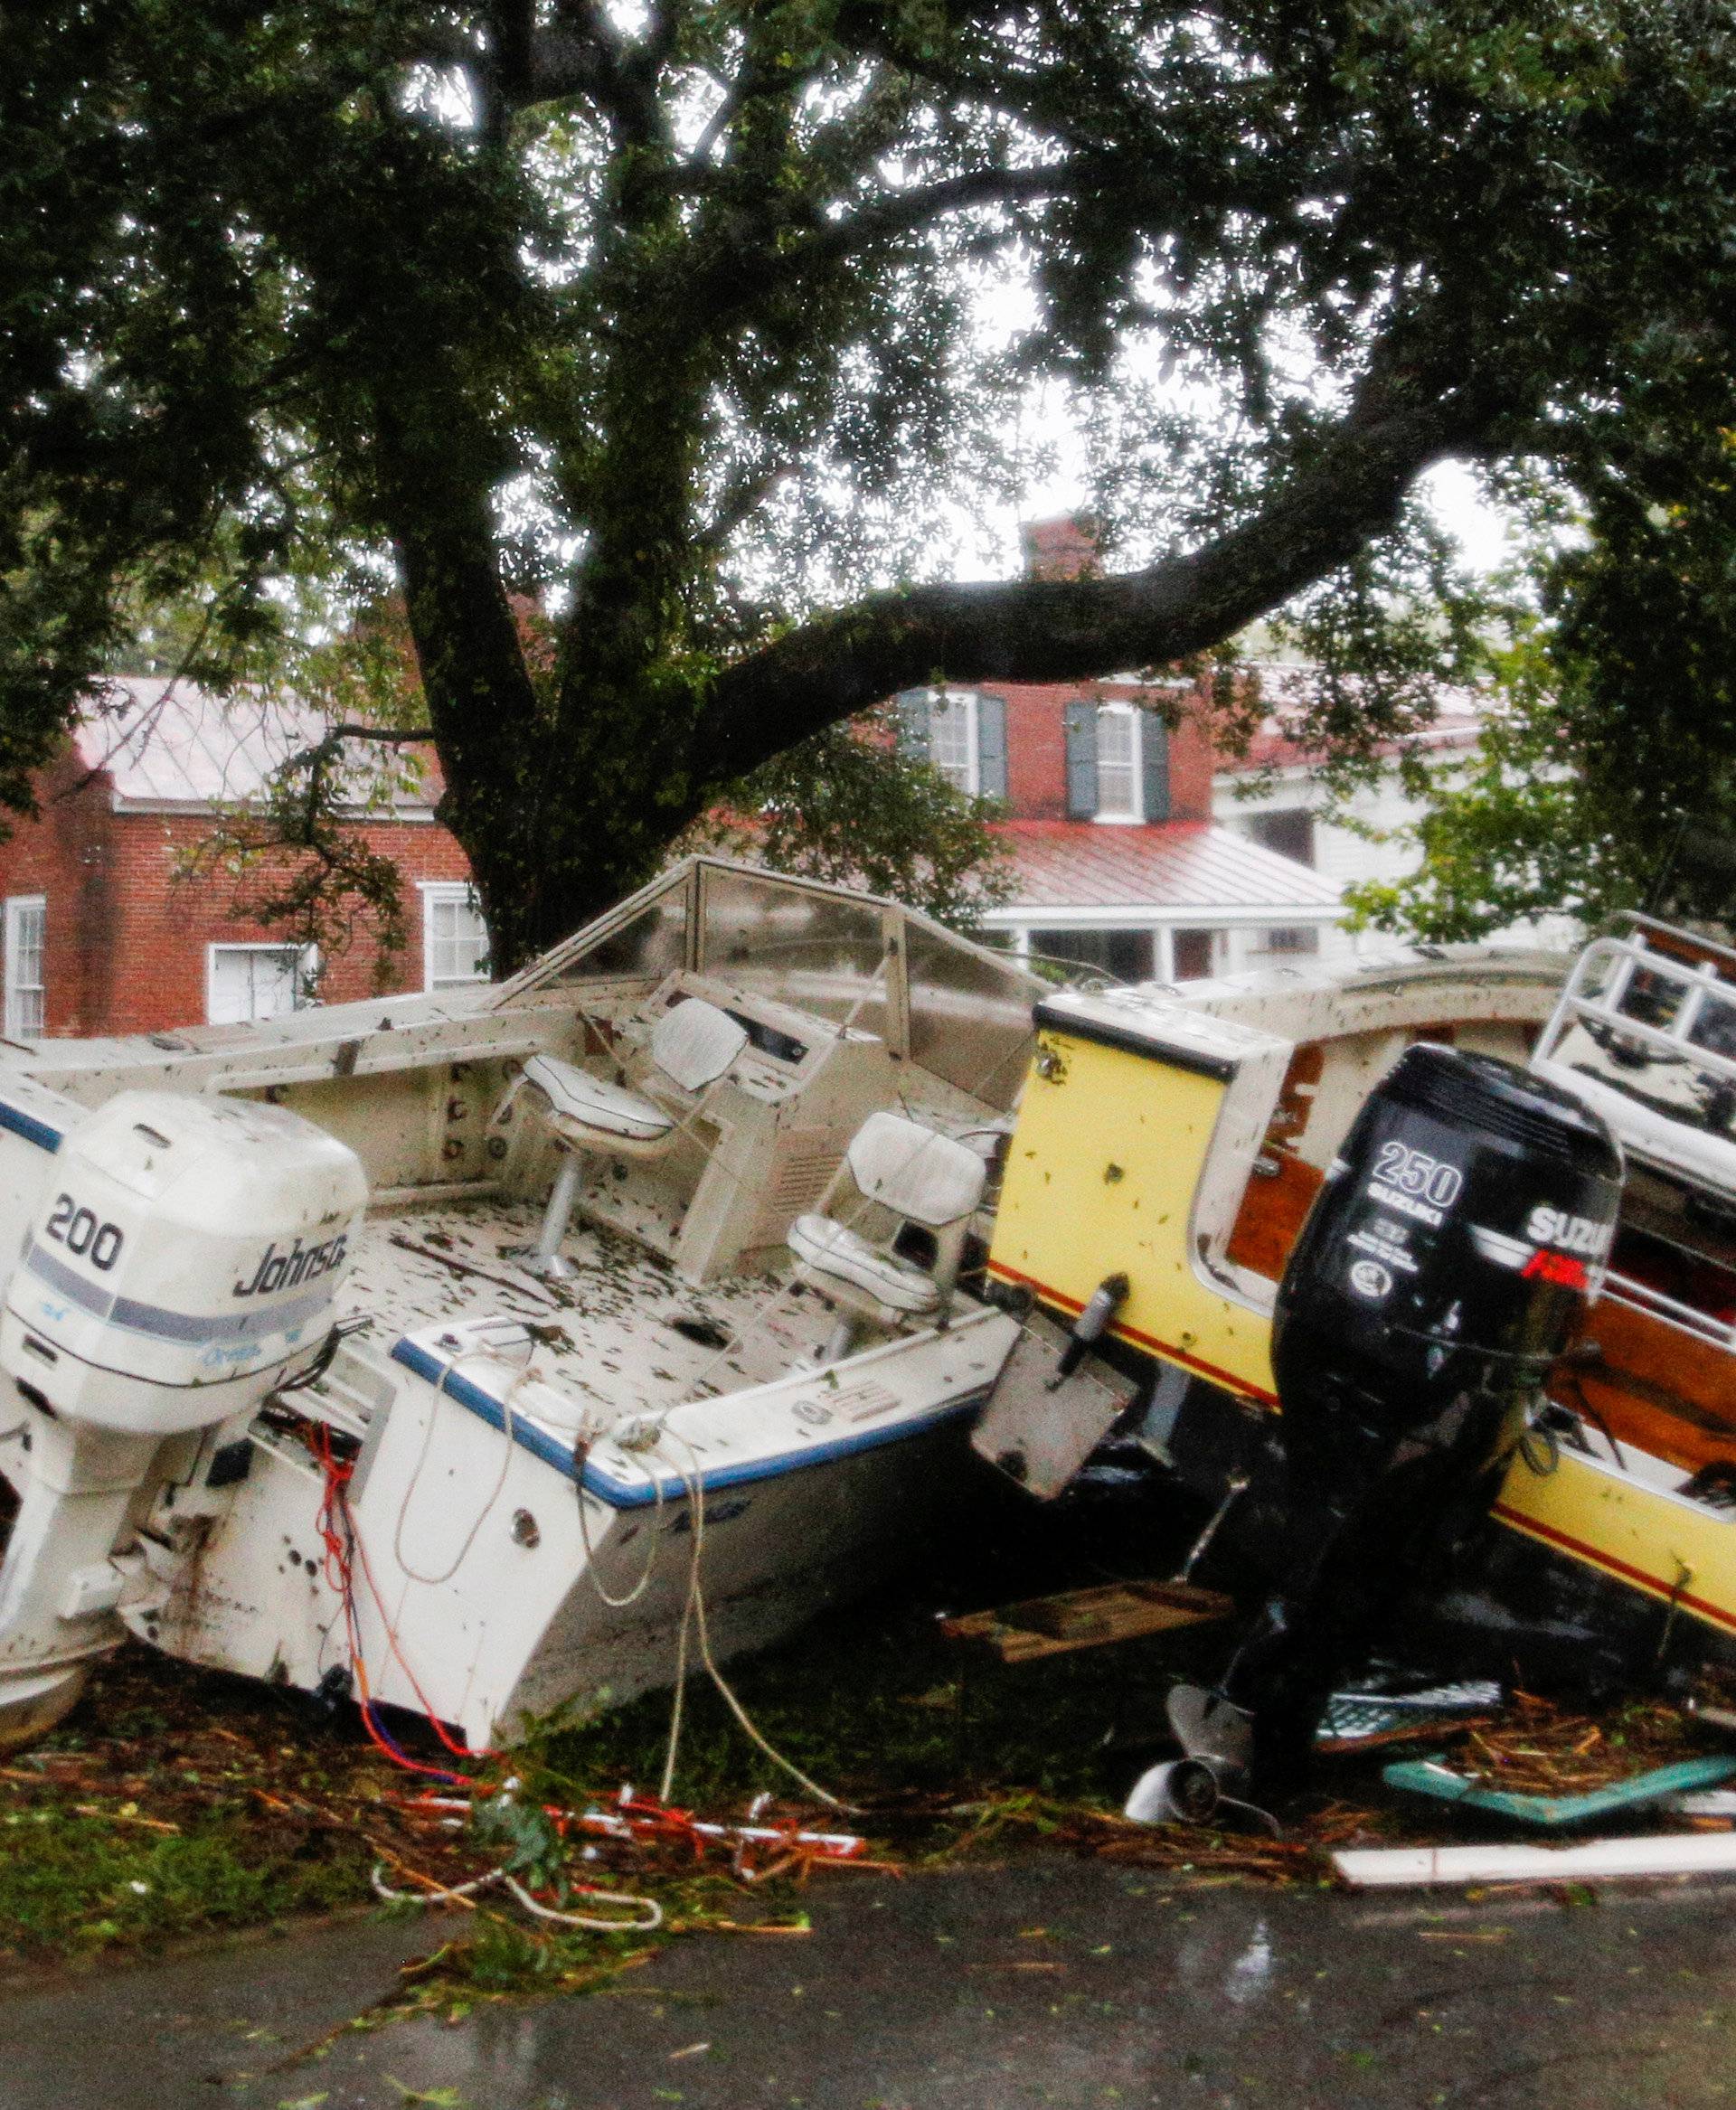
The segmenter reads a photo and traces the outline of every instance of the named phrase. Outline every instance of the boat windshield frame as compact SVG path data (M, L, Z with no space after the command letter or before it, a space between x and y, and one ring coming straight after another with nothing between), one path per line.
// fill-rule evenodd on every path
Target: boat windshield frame
M815 1017L878 1035L892 1053L996 1106L1010 1106L1020 1087L1033 1035L1033 1007L1052 990L1015 958L962 937L918 909L848 887L779 873L741 861L692 855L534 961L495 992L489 1008L504 1012L558 992L653 986L670 974L684 973L743 985Z

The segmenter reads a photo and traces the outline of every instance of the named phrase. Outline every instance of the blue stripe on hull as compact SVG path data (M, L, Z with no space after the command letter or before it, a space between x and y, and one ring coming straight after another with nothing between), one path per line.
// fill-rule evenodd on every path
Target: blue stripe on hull
M0 1127L12 1132L49 1153L57 1152L63 1139L61 1132L19 1107L0 1099Z
M963 1399L947 1402L919 1418L807 1446L799 1450L705 1470L699 1474L699 1485L704 1493L783 1477L811 1467L923 1436L978 1409L988 1388L980 1388ZM580 1475L575 1473L575 1451L516 1415L511 1418L514 1439L540 1459L570 1478L579 1477L584 1490L619 1510L650 1507L658 1501L679 1501L689 1493L688 1482L676 1474L643 1483L620 1480L586 1456ZM508 1419L500 1400L408 1337L400 1339L391 1351L392 1358L451 1399L504 1431Z

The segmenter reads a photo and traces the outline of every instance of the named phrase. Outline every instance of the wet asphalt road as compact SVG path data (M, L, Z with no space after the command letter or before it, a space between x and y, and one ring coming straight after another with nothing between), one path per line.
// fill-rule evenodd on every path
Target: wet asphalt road
M438 1940L443 1923L356 1923L10 1992L0 1998L0 2105L5 2110L162 2110L209 2105L251 2110L642 2110L679 2104L694 2110L1026 2110L1027 2105L1351 2106L1725 2105L1736 2100L1736 1889L1620 1894L1575 1907L1546 1898L1379 1900L1185 1882L1060 1858L904 1879L834 1876L816 1898L808 1938L711 1936L677 1942L602 1995L479 2007L460 2025L420 2020L363 2032L341 2030L323 2055L300 2049L392 1987L397 1964Z

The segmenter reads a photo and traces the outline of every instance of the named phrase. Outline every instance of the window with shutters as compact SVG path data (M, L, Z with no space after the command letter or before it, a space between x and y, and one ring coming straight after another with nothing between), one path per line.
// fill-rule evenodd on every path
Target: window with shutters
M45 1027L45 896L11 897L5 902L5 1033L9 1040L28 1041L42 1036Z
M425 988L429 991L468 985L489 979L487 929L474 892L468 882L423 882Z
M968 693L945 693L931 699L929 720L929 758L930 765L961 793L971 796L978 792L980 777L976 697Z
M1127 702L1094 703L1081 700L1066 704L1064 714L1068 817L1120 823L1161 822L1170 817L1168 728L1159 715Z
M899 744L903 753L927 761L961 795L999 800L1007 797L1007 709L1005 698L968 690L930 689L906 692L896 700Z

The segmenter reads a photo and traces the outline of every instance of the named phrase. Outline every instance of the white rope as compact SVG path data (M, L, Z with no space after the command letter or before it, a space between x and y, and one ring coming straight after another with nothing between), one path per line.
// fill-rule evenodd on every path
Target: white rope
M502 1870L501 1883L526 1910L543 1920L585 1929L608 1932L652 1932L663 1926L663 1909L656 1899L599 1890L588 1890L585 1894L609 1903L621 1905L639 1911L639 1918L612 1921L581 1914L568 1913L541 1905L514 1877Z
M698 1638L702 1663L740 1726L763 1754L819 1801L843 1811L853 1807L812 1779L771 1744L753 1721L718 1666L710 1644L700 1569L703 1531L704 1492L697 1455L678 1431L665 1430L687 1451L689 1464L673 1460L687 1486L693 1517L693 1550L690 1567L690 1589L678 1657L684 1675L684 1633L690 1615ZM680 1688L672 1715L672 1734L660 1799L666 1803L673 1782L680 1721Z
M658 1560L665 1494L662 1480L655 1472L650 1474L654 1491L654 1512L647 1539L648 1550L644 1570L633 1587L623 1597L611 1596L598 1576L595 1550L590 1535L586 1491L583 1483L582 1463L575 1474L580 1535L586 1555L586 1574L601 1602L610 1609L625 1608L637 1602L648 1587Z
M703 1481L688 1484L693 1522L687 1592L678 1630L676 1666L665 1761L657 1799L666 1807L672 1792L683 1725L690 1633L693 1610L701 1588L699 1566L703 1540L704 1519Z
M589 1889L583 1894L611 1905L619 1905L637 1914L637 1917L613 1919L559 1910L541 1904L502 1866L463 1884L450 1886L437 1884L428 1891L398 1890L385 1882L382 1864L376 1862L371 1875L374 1893L387 1902L426 1906L449 1899L471 1899L496 1885L505 1889L523 1907L540 1919L584 1930L609 1933L650 1933L661 1927L665 1917L656 1899Z
M511 1467L514 1440L513 1398L530 1375L535 1340L527 1333L527 1359L499 1401L503 1417L501 1466L497 1479L449 1566L439 1575L423 1574L410 1566L402 1550L402 1535L410 1502L430 1453L433 1430L448 1379L456 1373L464 1354L456 1355L443 1367L429 1410L417 1462L401 1500L394 1530L392 1552L401 1572L420 1585L439 1586L450 1580L469 1553L483 1525L503 1493Z

